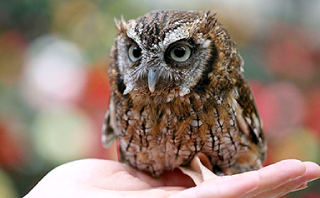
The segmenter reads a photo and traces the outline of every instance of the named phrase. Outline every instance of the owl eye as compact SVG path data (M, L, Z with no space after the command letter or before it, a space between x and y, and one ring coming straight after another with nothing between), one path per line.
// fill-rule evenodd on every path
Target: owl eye
M128 50L128 56L132 63L133 62L134 62L141 58L142 52L141 48L139 46L135 45L131 45Z
M170 54L171 58L176 61L179 62L183 62L189 59L191 55L191 51L190 47L184 44L180 44L180 45L175 46L171 49Z

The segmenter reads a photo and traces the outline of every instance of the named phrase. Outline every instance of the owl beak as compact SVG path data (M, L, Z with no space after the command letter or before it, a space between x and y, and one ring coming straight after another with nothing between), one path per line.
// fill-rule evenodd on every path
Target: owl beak
M148 79L148 83L149 89L152 93L156 90L155 89L159 76L158 72L154 70L150 69L149 68Z

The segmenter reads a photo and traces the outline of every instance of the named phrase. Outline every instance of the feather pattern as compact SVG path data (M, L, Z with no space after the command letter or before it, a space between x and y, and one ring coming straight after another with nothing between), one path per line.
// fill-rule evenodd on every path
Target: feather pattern
M213 172L221 174L233 174L261 168L266 152L266 144L260 119L252 93L248 84L243 77L243 61L238 51L235 43L221 24L217 21L216 14L209 12L181 11L169 10L171 11L155 11L147 14L137 19L126 22L122 19L115 23L118 33L111 51L109 69L109 78L112 89L109 110L106 116L102 139L106 147L110 146L114 140L118 137L122 161L140 170L147 171L156 177L166 170L171 170L179 166L188 165L195 155L200 152L206 155L210 160ZM136 57L135 61L130 60L129 55ZM151 91L148 83L154 83ZM131 49L136 50L134 54L129 54ZM180 59L187 55L186 59Z

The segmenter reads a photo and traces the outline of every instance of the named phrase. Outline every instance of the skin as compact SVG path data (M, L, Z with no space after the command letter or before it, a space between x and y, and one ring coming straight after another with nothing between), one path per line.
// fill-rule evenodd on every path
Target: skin
M268 197L280 197L289 193L306 187L307 183L320 177L320 167L316 164L312 162L302 162L298 160L284 160L255 171L248 172L231 176L221 176L206 181L195 187L191 179L177 170L165 173L158 178L154 178L142 172L115 161L94 159L84 159L64 164L52 170L25 196L25 198L60 197L58 198L71 197L76 197L80 198L91 197L99 198L112 197L154 197L187 198L191 197L202 198L208 197L231 198L239 197L243 198Z

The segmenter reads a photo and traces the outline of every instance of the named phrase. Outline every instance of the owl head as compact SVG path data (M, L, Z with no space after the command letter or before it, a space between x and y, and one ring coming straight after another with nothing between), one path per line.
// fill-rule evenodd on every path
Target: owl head
M123 19L116 21L117 35L111 53L111 59L109 71L109 77L112 78L111 82L118 82L114 86L121 94L125 95L134 90L136 93L147 94L160 94L165 93L169 90L176 90L180 96L184 96L192 91L203 92L211 82L218 89L235 83L236 75L241 71L242 65L242 60L236 48L235 44L221 24L217 22L215 14L210 12L176 11L171 10L167 11L157 11L151 12L135 20L130 20L126 23Z

